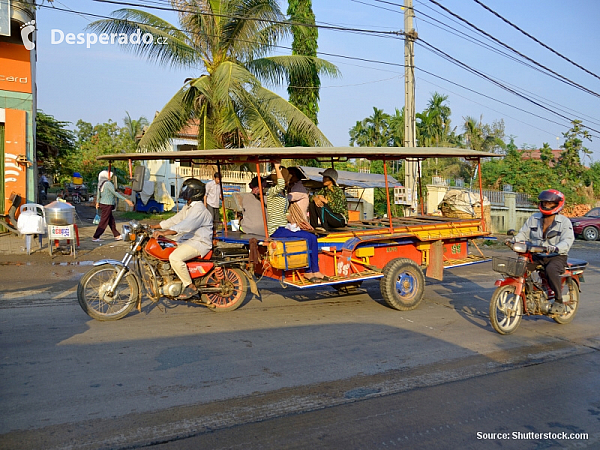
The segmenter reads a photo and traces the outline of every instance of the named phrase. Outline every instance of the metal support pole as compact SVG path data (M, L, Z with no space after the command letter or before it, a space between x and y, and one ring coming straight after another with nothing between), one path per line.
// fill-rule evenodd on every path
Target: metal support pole
M389 221L390 233L394 234L393 233L393 226L390 199L388 180L387 169L387 162L385 158L383 160L383 164L385 181L385 185L387 204L387 212Z
M404 147L416 147L416 131L415 118L416 114L415 103L414 55L414 42L417 38L417 34L413 26L414 12L412 0L404 0L404 7L405 66L405 105L404 116L405 120L404 135ZM412 212L416 212L418 196L416 187L417 171L417 163L413 161L405 160L405 187L411 190L412 196Z
M481 163L481 158L477 158L478 172L478 177L480 193L481 220L482 230L483 232L487 231L486 228L486 223L484 217L484 212L483 195L482 184Z
M223 184L223 179L221 174L221 170L220 161L217 161L217 171L219 178L220 182L219 184L220 190L220 194L221 206L223 215L223 219L222 223L224 228L224 236L227 236L227 212L224 199ZM216 230L212 230L215 232L216 234Z
M258 180L259 194L262 208L263 216L263 220L265 235L265 239L269 238L268 228L266 214L265 202L263 192L263 188L261 179L260 164L257 160L256 167Z

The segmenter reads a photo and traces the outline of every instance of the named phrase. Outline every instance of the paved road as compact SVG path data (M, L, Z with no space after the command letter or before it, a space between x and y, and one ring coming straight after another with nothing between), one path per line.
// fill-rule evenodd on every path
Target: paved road
M472 417L486 409L508 411L517 404L520 416L483 422L481 432L494 432L529 424L519 418L532 413L535 430L546 431L578 429L595 436L600 426L590 419L600 405L597 386L600 302L600 243L577 242L571 256L590 260L580 310L573 324L561 326L545 318L525 318L516 334L502 337L493 331L486 316L495 276L489 263L447 271L444 282L429 282L423 304L412 312L392 311L383 304L376 282L366 283L360 294L338 297L332 289L319 292L284 290L273 280L261 280L262 299L251 299L237 312L217 315L201 307L181 304L174 308L148 307L116 323L91 321L77 305L74 288L79 277L88 269L84 260L77 265L2 266L0 309L2 361L0 365L0 448L130 448L167 442L195 444L192 439L207 439L202 448L220 448L210 436L221 436L224 449L239 439L259 436L252 446L313 448L319 439L332 448L384 447L406 435L414 445L417 435L449 423L454 429L447 441L460 437L475 448L474 425L455 421L459 416ZM567 390L552 396L553 378L565 371L578 381ZM587 408L592 411L550 427L548 417ZM523 391L524 399L520 404L512 393L502 397L507 378L512 388ZM537 391L529 378L549 373ZM306 430L306 446L289 430ZM360 417L371 417L378 409L387 419L364 421ZM406 423L397 420L405 415L393 403L408 405ZM324 437L313 424L323 413ZM538 414L542 398L547 400L548 415ZM596 449L599 443L591 438L578 444ZM348 425L338 427L338 414L349 416ZM272 438L260 440L271 428L277 431ZM468 392L473 394L467 403L458 401ZM387 430L385 420L398 423ZM439 399L453 399L445 406Z

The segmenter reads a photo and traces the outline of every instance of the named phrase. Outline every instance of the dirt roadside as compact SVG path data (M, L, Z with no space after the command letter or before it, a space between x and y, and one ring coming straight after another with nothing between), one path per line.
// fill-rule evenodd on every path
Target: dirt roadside
M126 243L114 240L110 229L106 229L102 237L103 241L99 243L93 242L92 238L97 226L92 223L96 212L94 203L82 203L75 206L77 215L76 224L78 228L79 240L75 256L71 253L66 241L59 242L62 251L53 251L52 257L49 252L49 242L47 235L43 236L41 249L37 238L31 242L31 253L27 255L25 238L7 233L0 235L0 265L4 266L17 265L75 265L108 258L121 260L127 247ZM115 217L117 224L117 229L120 230L122 225L129 221L121 218L122 213L115 212ZM148 223L156 223L156 221L148 220Z

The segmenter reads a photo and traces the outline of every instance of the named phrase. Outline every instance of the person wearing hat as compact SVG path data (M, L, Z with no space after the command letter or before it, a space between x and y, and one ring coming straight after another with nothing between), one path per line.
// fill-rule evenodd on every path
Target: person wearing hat
M318 232L323 232L328 231L333 228L340 228L345 226L348 220L348 213L346 197L344 193L337 183L338 173L334 168L329 168L324 171L319 173L323 176L323 188L319 190L311 197L309 207L309 213L310 225Z

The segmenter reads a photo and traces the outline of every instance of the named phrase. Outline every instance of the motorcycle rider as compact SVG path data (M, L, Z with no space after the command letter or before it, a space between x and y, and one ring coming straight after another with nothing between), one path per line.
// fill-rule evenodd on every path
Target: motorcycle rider
M174 240L178 242L177 248L170 254L169 259L172 268L182 282L183 286L182 294L177 299L186 300L198 294L198 290L192 281L185 261L199 256L203 258L212 248L213 226L213 217L204 204L204 198L206 190L204 183L198 179L190 178L183 183L179 197L188 202L175 216L162 221L157 225L153 225L152 229L157 229L153 234L154 239L160 236L175 236Z
M540 212L534 213L525 223L513 239L514 242L530 241L533 245L546 247L546 253L534 254L534 261L543 266L545 271L549 286L555 292L555 301L550 312L557 314L562 314L566 312L563 302L560 276L567 266L567 254L575 239L571 221L565 216L559 213L565 205L565 197L563 193L554 189L541 191L538 197L538 207ZM556 236L546 237L552 231L557 231Z

